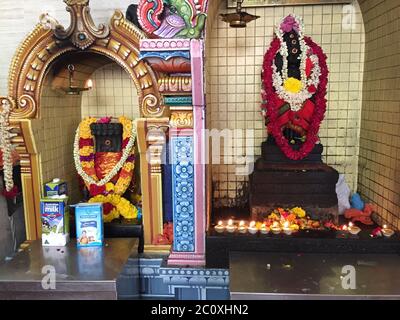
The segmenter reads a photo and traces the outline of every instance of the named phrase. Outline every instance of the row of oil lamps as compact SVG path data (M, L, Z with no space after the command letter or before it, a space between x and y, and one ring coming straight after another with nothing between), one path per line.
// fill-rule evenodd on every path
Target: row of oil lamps
M226 231L229 233L235 233L236 231L242 234L248 233L252 234L256 234L259 232L262 234L268 234L270 231L274 234L279 234L283 232L287 235L291 235L291 234L296 231L292 229L288 221L284 222L283 227L276 221L269 227L263 224L259 227L255 221L253 221L248 225L246 225L246 222L242 220L237 227L232 220L231 218L225 226L223 221L219 221L217 225L214 228L217 233L222 233ZM353 235L356 235L362 230L351 222L347 225L342 226L342 231L347 232ZM384 225L381 230L382 234L386 237L390 237L394 234L393 230Z
M275 221L269 228L266 224L262 224L259 228L256 223L257 222L253 221L247 226L244 220L241 221L237 227L231 218L225 226L223 221L219 221L215 228L215 232L222 233L226 231L230 233L238 232L243 234L248 233L252 234L256 234L259 232L262 234L268 234L270 231L274 234L279 234L282 232L290 236L294 231L290 226L289 222L287 220L284 224L282 228L279 223Z

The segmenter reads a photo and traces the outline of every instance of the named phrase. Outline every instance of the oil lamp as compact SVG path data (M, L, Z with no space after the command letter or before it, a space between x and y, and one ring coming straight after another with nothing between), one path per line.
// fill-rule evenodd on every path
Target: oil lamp
M271 231L275 234L280 234L281 232L281 228L278 222L276 221L275 221L272 226L271 229Z
M287 221L284 223L283 230L286 235L291 235L292 233L292 228L291 230L290 225L288 221Z
M356 235L362 230L357 226L355 226L351 221L348 226L348 230L352 235Z
M215 231L219 233L223 233L225 230L225 228L222 221L219 221L217 225L216 225L214 229L215 229Z
M233 233L234 232L236 228L234 224L233 225L233 221L231 218L228 222L228 224L226 228L226 229L229 233Z
M258 228L256 226L256 222L254 221L252 221L249 226L248 229L249 233L252 234L256 234L258 232Z
M271 231L270 230L266 225L265 223L263 224L262 225L260 229L260 232L263 234L267 234Z
M243 234L247 232L247 226L246 226L244 221L242 221L244 220L240 221L238 229L239 233L243 233Z
M236 12L232 13L224 14L219 15L222 17L222 21L229 23L230 27L235 28L245 28L249 22L250 22L259 18L261 17L254 15L253 15L246 12L242 12L242 5L244 0L237 0Z
M68 68L69 76L69 86L66 88L61 88L61 90L65 92L68 95L79 95L81 92L91 90L93 87L93 81L90 79L86 80L85 87L79 87L74 85L74 81L73 76L74 78L75 67L73 64L69 64L67 68Z
M384 225L381 231L384 236L389 238L389 237L393 236L394 232L395 231L387 227L389 226L385 225Z

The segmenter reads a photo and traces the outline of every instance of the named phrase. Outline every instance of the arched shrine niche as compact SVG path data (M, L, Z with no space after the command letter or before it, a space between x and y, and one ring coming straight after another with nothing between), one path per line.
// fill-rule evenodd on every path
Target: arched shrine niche
M116 10L108 25L95 26L90 14L89 0L64 0L71 15L71 25L66 29L53 18L46 15L41 15L41 21L21 44L15 55L10 69L9 82L9 93L7 97L1 97L1 104L11 106L10 125L15 134L11 142L16 146L21 158L23 192L27 237L30 241L41 236L40 208L39 207L43 183L51 178L60 177L70 181L72 201L79 201L79 195L72 151L75 131L82 117L95 111L87 108L95 91L78 95L69 95L61 92L63 88L68 88L69 75L68 66L74 65L74 86L84 87L87 80L94 76L99 86L94 90L100 90L101 81L106 79L97 78L102 69L111 67L111 75L118 74L119 88L113 88L114 104L108 103L106 90L99 97L106 100L95 116L120 116L129 111L137 120L137 132L136 147L141 159L136 162L140 176L138 180L143 197L143 220L148 244L157 233L162 233L162 208L151 203L162 203L162 191L151 197L151 190L161 190L161 171L157 170L158 164L150 163L145 159L149 145L146 138L150 127L166 130L169 119L164 117L168 112L162 107L158 84L159 74L139 57L140 41L146 38L143 32L126 20L122 12ZM130 101L115 102L124 96L124 86L130 93ZM155 175L160 179L152 179ZM136 96L131 90L137 91Z
M207 129L222 129L242 130L242 137L232 141L231 154L243 156L246 146L254 147L255 159L261 157L261 146L268 136L264 119L261 113L261 74L264 56L270 46L275 26L291 12L303 18L305 25L305 33L321 46L328 57L328 65L330 72L327 98L328 107L318 135L324 147L323 156L324 161L346 175L346 180L353 190L357 188L357 182L360 118L361 113L364 59L364 40L365 34L362 15L359 5L355 2L351 6L355 16L354 26L348 28L341 22L349 11L349 3L282 6L258 7L244 7L245 11L261 18L249 23L246 28L240 29L229 28L229 24L222 21L219 15L232 11L226 9L226 1L210 1L208 13L209 17L206 36ZM208 171L208 199L209 215L214 215L217 223L220 214L215 211L235 215L238 207L245 206L249 195L249 177L235 175L236 164L228 164L222 156L219 164L210 164ZM251 145L247 144L244 132L248 129L254 129L254 137L250 139ZM221 140L221 155L225 151Z

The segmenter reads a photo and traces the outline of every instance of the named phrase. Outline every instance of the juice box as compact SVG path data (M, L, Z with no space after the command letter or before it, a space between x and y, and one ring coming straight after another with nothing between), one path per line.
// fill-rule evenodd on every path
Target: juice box
M103 207L101 203L83 203L75 206L75 216L76 226L77 246L80 247L85 247L102 246L104 237L103 230Z
M68 198L65 196L58 199L43 198L40 205L41 209L42 233L42 246L64 246L68 243L69 239L69 209L67 204Z
M51 181L47 183L45 183L44 187L44 191L45 197L59 196L63 195L67 195L67 183L57 178L56 178Z

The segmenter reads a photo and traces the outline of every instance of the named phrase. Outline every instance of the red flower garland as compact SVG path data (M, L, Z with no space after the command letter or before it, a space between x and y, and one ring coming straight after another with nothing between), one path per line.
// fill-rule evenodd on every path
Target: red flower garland
M281 106L279 103L280 99L277 95L274 88L272 78L273 72L272 67L275 58L281 46L279 38L274 38L269 49L264 57L263 70L263 84L264 86L263 99L268 101L261 107L267 111L267 116L269 119L268 130L274 137L277 144L288 158L294 160L300 160L306 157L313 149L318 139L318 132L326 111L326 104L327 100L325 99L327 87L329 70L326 63L327 57L320 46L313 42L308 36L303 39L312 51L318 57L321 73L319 80L319 85L315 94L315 108L308 131L307 130L306 140L299 151L293 150L289 144L288 140L283 136L282 129L278 124L279 110Z
M1 195L8 199L13 199L19 194L19 190L17 186L15 184L14 187L9 191L7 191L5 187L1 194Z

